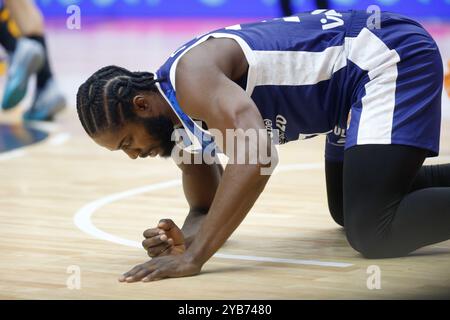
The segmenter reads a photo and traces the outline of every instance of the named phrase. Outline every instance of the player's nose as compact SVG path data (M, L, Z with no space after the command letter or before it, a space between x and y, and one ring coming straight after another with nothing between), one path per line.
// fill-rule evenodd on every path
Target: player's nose
M140 153L138 150L124 150L124 151L130 158L134 160L135 159L137 159Z

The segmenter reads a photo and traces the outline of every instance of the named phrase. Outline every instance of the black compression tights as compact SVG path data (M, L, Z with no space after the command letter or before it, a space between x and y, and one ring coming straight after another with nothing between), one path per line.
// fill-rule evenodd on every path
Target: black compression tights
M398 145L358 145L345 151L344 163L335 163L326 161L326 170L328 201L331 214L336 222L345 227L347 238L351 246L367 258L383 258L403 256L421 247L450 239L450 164L440 165L422 166L427 151L413 147Z

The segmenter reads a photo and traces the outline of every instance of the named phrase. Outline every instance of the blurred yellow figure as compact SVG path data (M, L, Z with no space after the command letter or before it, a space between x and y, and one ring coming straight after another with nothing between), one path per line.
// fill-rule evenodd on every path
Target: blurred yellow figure
M12 36L16 37L17 38L21 36L21 34L19 28L15 22L15 21L11 19L10 13L8 9L4 7L0 10L0 20L1 22L5 22L7 23L7 27Z
M26 95L30 77L36 74L36 88L31 106L23 115L23 120L30 121L52 120L54 116L65 108L66 100L55 82L49 61L44 30L44 21L43 16L34 0L3 0L1 4L0 21L0 42L7 52L9 65L7 72L0 64L0 72L6 73L6 80L0 109L9 110L18 105Z
M11 19L10 20L10 15L9 11L5 8L1 8L3 9L0 9L0 22L2 23L6 23L7 25L8 30L11 35L16 38L20 36L20 31L16 23ZM0 60L0 76L5 76L7 72L7 67L8 64L6 60L2 60L1 62Z

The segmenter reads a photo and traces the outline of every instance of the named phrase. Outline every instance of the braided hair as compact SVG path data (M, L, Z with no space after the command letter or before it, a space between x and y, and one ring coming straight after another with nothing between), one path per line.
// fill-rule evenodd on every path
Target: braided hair
M126 69L114 65L101 68L90 77L79 87L77 95L77 110L80 121L85 130L91 137L97 133L107 128L112 128L119 127L126 120L135 118L136 116L133 112L133 97L143 91L157 91L155 83L162 80L156 79L154 73L144 72L132 72Z

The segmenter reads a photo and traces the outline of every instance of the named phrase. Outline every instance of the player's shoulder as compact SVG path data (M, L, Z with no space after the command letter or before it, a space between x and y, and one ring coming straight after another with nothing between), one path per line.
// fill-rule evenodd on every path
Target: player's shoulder
M200 111L207 100L209 96L213 92L215 80L217 76L218 71L212 60L205 51L199 50L195 50L194 52L190 52L181 58L176 67L175 74L176 96L178 101L183 108L183 110L192 116L198 116Z
M188 51L180 58L176 66L175 74L177 94L182 87L187 87L186 93L192 92L192 89L197 89L194 93L199 91L205 93L205 90L214 88L216 81L224 75L232 72L235 58L233 40L227 39L219 39L211 38Z

